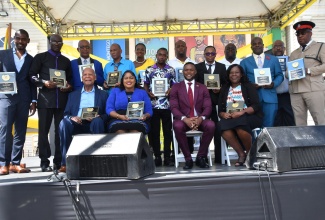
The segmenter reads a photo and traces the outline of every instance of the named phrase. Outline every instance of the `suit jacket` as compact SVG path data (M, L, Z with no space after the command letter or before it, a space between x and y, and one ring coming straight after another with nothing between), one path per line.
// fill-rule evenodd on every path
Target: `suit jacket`
M277 103L277 95L276 90L275 88L281 84L284 78L279 61L278 60L275 56L267 54L265 54L265 58L263 64L263 68L270 68L271 76L274 85L272 89L268 89L260 88L259 87L258 92L260 99L260 101L264 101L266 103ZM258 68L254 58L253 55L242 60L240 64L243 68L251 83L255 83L254 70Z
M215 68L213 74L219 74L221 86L222 85L226 83L227 74L226 73L226 67L225 65L218 62L215 62ZM204 84L204 74L208 73L208 71L205 64L205 61L195 65L197 72L196 79L199 83ZM210 98L211 96L212 107L212 111L215 112L216 112L216 105L218 104L219 94L220 93L215 93L211 90L209 90Z
M71 81L73 88L73 90L77 90L82 87L83 87L83 84L81 80L80 81L79 65L82 65L82 62L80 57L77 59L75 59L71 61L72 75L72 81ZM101 86L103 86L104 80L104 76L102 64L98 61L94 59L90 58L90 62L94 64L95 71L96 75L96 79L95 84Z
M185 82L186 81L181 82L173 85L172 89L170 93L170 105L171 111L174 117L174 118L179 120L184 116L189 117L190 111L190 105L186 87ZM204 116L207 118L209 118L212 110L211 101L208 89L207 90L206 86L198 82L195 82L194 89L194 106L196 113L197 111L197 116Z
M32 56L28 54L26 55L24 63L20 71L18 72L15 65L13 53L13 49L10 49L6 50L1 50L0 53L0 72L16 72L17 94L12 95L4 94L0 94L0 100L6 99L9 102L14 104L21 101L30 102L33 100L37 100L37 90L36 86L32 83L29 77L29 71L33 58Z
M69 118L71 116L77 116L78 114L80 104L81 96L81 92L82 88L79 88L79 89L72 92L69 95L67 104L65 108L64 115L65 118ZM108 119L108 117L106 113L105 114L106 103L108 96L107 92L104 91L99 89L95 85L95 100L94 102L95 106L93 107L99 107L99 114L102 119L103 119L105 123Z
M325 90L325 86L324 79L321 73L325 73L325 44L322 47L320 51L321 43L313 41L305 48L304 52L299 48L293 51L290 56L290 61L295 60L300 58L304 58L304 62L305 68L309 68L311 72L311 76L306 73L306 78L301 79L292 81L289 85L289 89L290 93L298 93L316 91ZM319 50L319 55L318 53Z

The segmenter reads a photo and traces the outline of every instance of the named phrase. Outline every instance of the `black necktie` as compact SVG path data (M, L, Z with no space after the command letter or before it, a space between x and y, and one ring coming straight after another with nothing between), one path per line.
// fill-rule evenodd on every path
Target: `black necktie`
M210 64L208 64L209 68L208 69L208 73L211 74L212 72L212 68L211 70L212 65Z
M302 45L302 51L304 51L307 45Z

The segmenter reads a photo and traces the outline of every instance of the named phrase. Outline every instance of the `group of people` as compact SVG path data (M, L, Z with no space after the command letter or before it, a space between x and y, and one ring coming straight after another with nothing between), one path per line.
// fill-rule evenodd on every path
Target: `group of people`
M63 44L62 37L54 33L49 39L50 47L48 51L38 54L33 59L26 51L26 47L29 42L29 34L20 28L15 34L15 48L0 52L0 72L15 72L18 90L17 95L0 94L1 105L0 110L1 127L0 132L0 175L30 172L21 162L22 152L25 139L28 116L33 115L37 109L39 120L38 144L41 170L45 172L52 171L49 159L51 152L48 137L49 130L53 119L55 131L55 150L53 166L61 172L66 172L66 154L74 134L85 133L95 134L109 132L114 133L141 132L148 135L149 143L153 149L156 166L173 166L172 141L172 127L186 161L183 168L187 170L192 168L193 139L185 137L188 130L199 130L203 132L195 164L201 168L208 168L207 155L210 142L214 137L215 155L215 162L221 163L221 136L238 153L238 159L234 166L243 166L248 152L252 144L252 129L260 127L307 125L307 109L311 114L317 126L325 124L324 106L325 102L324 97L325 85L322 75L325 71L325 48L322 43L317 43L311 39L314 23L302 21L294 25L298 41L301 47L291 53L289 60L304 58L306 78L288 82L286 72L282 69L276 56L284 56L285 47L282 41L275 41L272 50L273 55L265 54L263 40L255 36L251 42L252 55L242 60L236 57L237 47L230 42L225 48L225 59L216 63L216 49L212 46L204 47L204 61L197 63L186 56L186 43L180 40L175 43L175 58L168 61L168 52L166 48L158 49L155 60L145 59L146 47L141 42L135 46L136 60L133 62L121 57L122 49L117 43L110 46L111 61L103 69L101 63L89 57L91 47L87 40L80 40L77 48L81 57L71 61L60 53ZM271 84L260 86L255 82L254 69L269 68L271 76ZM143 115L137 119L131 119L126 115L129 102L144 102ZM204 74L219 74L221 89L207 89L204 82ZM50 69L65 71L66 85L59 88L56 83L50 80ZM153 79L165 78L167 85L166 94L155 95L153 89ZM115 71L121 71L121 81L110 87L106 81L109 73ZM84 108L98 108L97 117L82 119L81 115ZM164 141L163 160L160 148L160 130L162 126ZM242 108L233 112L228 109L235 104L243 103ZM80 71L79 66L87 64L94 64ZM143 88L138 84L143 77ZM15 129L12 136L13 124Z

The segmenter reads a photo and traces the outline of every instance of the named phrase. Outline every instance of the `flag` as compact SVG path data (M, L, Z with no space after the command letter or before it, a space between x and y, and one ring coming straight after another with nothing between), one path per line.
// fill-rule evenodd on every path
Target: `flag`
M10 49L11 47L11 27L12 27L11 23L9 23L7 28L4 42L3 49Z

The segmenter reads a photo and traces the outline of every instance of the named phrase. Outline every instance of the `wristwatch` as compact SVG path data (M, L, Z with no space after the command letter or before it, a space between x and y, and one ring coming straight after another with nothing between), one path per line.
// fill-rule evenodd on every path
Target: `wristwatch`
M310 75L311 73L310 69L308 67L307 69L307 74Z

